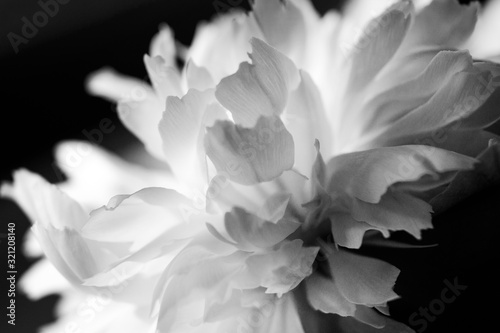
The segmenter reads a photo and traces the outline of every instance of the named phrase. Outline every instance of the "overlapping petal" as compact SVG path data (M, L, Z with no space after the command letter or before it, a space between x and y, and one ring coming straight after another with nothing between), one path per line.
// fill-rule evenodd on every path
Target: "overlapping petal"
M328 193L343 192L354 198L370 203L378 203L383 195L391 185L400 182L406 182L417 181L423 176L428 174L435 175L446 172L471 169L476 160L472 158L441 149L428 150L426 146L402 146L381 148L337 156L331 159L327 164L328 171L330 175L327 188Z
M294 143L292 137L278 117L271 116L269 117L260 117L254 127L246 128L228 121L219 121L212 127L208 128L205 138L205 148L208 156L215 166L218 172L227 174L230 179L238 183L248 185L272 180L293 167L294 159Z
M26 170L19 170L14 175L14 184L2 184L1 195L15 200L22 208L34 223L32 228L45 254L67 280L78 285L85 279L97 273L102 267L102 262L97 262L95 255L100 253L104 262L104 255L100 249L89 244L81 237L80 232L88 216L80 205L54 186L48 183L41 177Z
M81 204L89 211L97 208L118 193L132 193L147 187L162 186L168 188L179 188L179 182L165 169L154 169L128 162L96 145L81 141L66 141L57 145L55 151L56 164L61 169L68 180L58 185L62 190ZM124 183L123 179L128 179Z
M85 287L65 300L80 299L92 287L97 290L134 280L131 292L111 303L116 311L105 311L105 316L131 315L123 324L138 331L181 332L304 332L307 324L306 311L316 318L325 313L347 332L411 331L388 318L387 304L398 297L393 289L400 270L385 261L356 254L367 231L374 230L389 238L391 231L402 230L420 239L422 230L432 227L433 204L440 212L491 181L498 181L498 145L488 127L498 121L496 84L500 69L490 61L475 61L467 51L454 50L470 37L476 20L477 5L462 6L452 0L436 0L415 10L411 1L399 0L375 18L370 12L347 12L344 18L332 12L320 18L310 3L301 1L255 0L250 13L232 12L198 28L191 49L177 45L169 27L162 27L143 59L152 85L105 70L89 79L89 91L118 103L118 113L125 126L143 142L150 154L169 163L172 173L132 166L94 147L65 144L58 149L58 162L71 180L61 187L83 201L84 207L38 177L25 171L16 172L14 184L2 186L2 195L16 200L29 216L46 255L69 281ZM75 169L67 162L80 146L92 151ZM358 23L365 25L360 36L346 48L343 44ZM101 196L91 197L80 188L103 186ZM102 319L90 328L105 331L110 326ZM87 176L96 172L95 165L104 165L100 178ZM108 204L87 214L105 196ZM33 295L41 295L53 289L47 284ZM125 272L118 281L110 279L119 269ZM263 317L257 324L246 319L257 314ZM328 260L320 261L318 243ZM331 236L334 246L322 243ZM150 318L145 314L151 304Z
M166 109L163 113L161 120L157 126L162 140L162 149L165 157L177 177L187 184L194 183L199 183L206 179L206 165L204 148L202 143L205 127L210 126L218 119L225 119L226 115L224 111L215 101L213 94L213 90L206 90L202 92L194 89L190 89L187 94L180 98L171 96L166 99Z
M242 63L236 73L221 80L216 89L216 96L219 102L231 112L236 123L246 126L254 126L260 116L277 116L282 113L287 103L290 90L295 89L299 82L299 73L291 60L261 40L255 38L251 40L252 50L251 54L252 64L246 62Z

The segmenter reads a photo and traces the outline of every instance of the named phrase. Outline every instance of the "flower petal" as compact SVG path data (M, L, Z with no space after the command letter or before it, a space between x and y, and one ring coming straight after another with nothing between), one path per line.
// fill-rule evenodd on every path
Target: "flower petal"
M442 212L480 190L496 184L500 181L500 145L496 142L492 141L489 147L482 152L477 158L480 162L474 170L459 172L453 180L444 191L430 201L436 212Z
M424 104L408 113L390 126L389 128L378 137L374 139L377 145L386 145L398 139L437 130L462 119L468 117L480 107L488 98L493 91L486 89L492 79L491 74L487 71L479 71L475 69L470 70L454 74L449 84L445 85L440 89Z
M53 226L60 230L67 228L80 230L86 222L88 216L80 205L65 194L54 185L50 184L38 175L24 169L20 169L14 172L12 184L3 183L0 190L0 195L15 201L23 210L32 222L39 224L43 227Z
M150 79L163 107L163 103L168 96L182 96L183 90L181 84L181 77L177 69L170 64L161 56L153 56L145 55L143 60L147 70Z
M308 179L293 170L289 170L282 173L282 175L268 182L259 183L252 185L242 185L232 181L229 178L229 173L218 173L210 182L206 197L206 210L214 214L223 213L228 211L237 206L242 207L263 219L275 223L291 210L295 210L297 216L301 214L296 211L301 209L303 203L310 201L310 197Z
M82 228L82 235L89 239L108 242L128 242L142 244L146 244L157 236L178 225L183 222L186 210L193 209L191 201L177 192L173 190L161 188L145 188L131 195L119 195L112 198L107 205L100 208L92 212L89 220L86 225Z
M276 50L259 39L253 38L251 42L253 51L250 55L253 64L242 63L236 73L221 80L216 89L216 97L222 105L232 112L235 122L244 126L254 126L260 116L280 115L286 106L290 90L295 89L300 81L298 71L292 61Z
M223 78L234 73L238 68L239 64L247 59L247 53L250 48L248 42L252 36L262 38L260 30L254 21L249 18L245 13L237 11L232 11L226 14L217 17L211 22L198 24L193 41L188 51L186 58L191 59L198 65L207 68L212 76L216 84Z
M366 231L375 229L376 230L380 229L373 225L363 222L363 220L354 220L351 214L341 213L337 213L330 216L331 225L331 229L332 233L335 243L341 246L349 248L360 248L362 244L364 235Z
M117 102L142 99L145 95L153 93L151 87L144 82L134 78L122 75L111 69L107 68L104 68L93 73L87 78L86 87L89 93L96 96L102 97L114 102Z
M294 161L294 145L292 137L278 117L261 117L253 128L245 128L228 121L219 121L212 127L207 128L207 133L205 137L205 148L208 156L215 166L218 172L228 174L229 178L238 183L248 185L272 180L281 175L284 171L292 168Z
M150 46L149 53L152 57L161 56L165 62L166 67L175 67L175 62L176 48L175 43L174 34L171 28L167 25L163 24L160 28L159 32L155 35L151 41Z
M180 99L172 96L167 98L166 109L158 126L162 141L164 155L176 176L189 183L194 183L198 180L204 165L200 159L199 149L203 148L200 144L200 137L204 130L202 127L204 118L208 117L208 113L218 113L216 109L210 107L214 101L212 89L202 92L192 89Z
M427 174L433 174L454 171L472 169L475 159L448 151L436 148L430 150L425 146L414 146L386 147L336 156L329 161L327 166L330 177L327 189L330 194L343 192L353 197L369 203L378 203L389 186L398 182L409 181L414 181Z
M167 332L169 328L177 324L178 320L174 320L172 316L176 314L177 309L182 308L183 303L192 301L193 298L200 299L200 295L207 297L213 292L222 287L223 293L226 289L223 287L228 287L228 281L239 268L242 263L238 256L233 260L231 256L223 257L214 257L196 248L188 248L180 253L184 258L185 264L173 269L174 263L173 261L167 269L169 273L166 280L167 284L163 294L159 314L159 321L161 323L161 328ZM199 254L190 260L186 258Z
M491 72L493 78L489 81L482 81L483 85L482 89L478 88L474 96L478 99L486 101L477 110L468 117L464 119L460 126L467 129L483 129L493 124L499 120L500 116L498 110L498 106L500 102L500 64L488 62L476 62L475 67L485 71Z
M225 214L225 227L229 235L238 245L238 247L246 251L252 250L256 248L267 248L273 246L282 241L293 232L300 227L300 223L293 220L283 219L275 223L263 220L257 216L249 213L242 208L236 207L229 213Z
M250 275L252 279L257 279L259 285L266 288L266 293L275 293L280 297L296 287L301 281L312 273L312 265L319 250L319 247L304 247L302 240L296 239L291 241L285 241L274 251L262 254L256 254L249 257L246 261L248 268L247 276Z
M304 49L297 50L298 47L305 45L306 41L306 29L304 17L304 12L292 1L283 2L279 0L255 0L252 5L252 12L258 25L261 30L266 41L282 52L288 55L293 55L296 51L304 52ZM302 5L301 7L302 10L304 9Z
M500 22L498 18L500 14L500 2L497 0L495 1L489 1L485 3L481 9L477 23L473 33L467 42L461 46L462 48L469 49L475 58L483 58L490 57L499 53L500 53L500 45L496 31L500 31Z
M385 317L385 323L384 327L380 328L376 328L372 326L366 324L354 318L350 317L342 318L339 321L341 332L356 333L414 333L416 332L409 327L388 317Z
M36 224L31 228L42 245L45 255L68 280L73 283L81 284L83 280L96 274L105 265L98 265L97 259L102 260L102 257L96 257L89 245L81 236L77 230L68 228L58 229L51 225L44 227L39 224Z
M283 121L286 127L293 137L295 145L295 156L297 156L294 167L301 173L305 175L310 175L317 152L314 146L315 139L320 142L323 156L330 158L332 151L332 138L331 131L319 90L308 73L300 70L301 82L297 89L292 92L285 112L283 117Z
M416 16L415 21L409 32L404 44L401 48L423 45L438 45L444 48L451 48L458 47L462 42L466 41L473 32L477 19L477 15L479 7L478 3L472 2L468 5L461 5L457 0L434 0L431 4L423 8Z
M406 34L411 21L412 4L408 1L400 1L395 6L391 7L385 12L370 22L365 29L360 40L357 43L351 53L350 61L351 75L348 89L357 92L368 84L376 75L388 62L394 55L399 48Z
M297 309L295 302L292 296L288 294L277 300L270 315L261 327L257 327L255 332L258 333L279 332L296 333L305 333Z
M333 249L328 257L331 272L336 285L341 294L349 301L356 304L371 305L383 304L398 297L392 289L399 274L400 270L390 264L377 259L360 256L340 249L338 250Z
M2 196L15 200L34 224L32 228L46 256L69 281L79 285L83 279L93 275L99 270L101 262L96 262L96 258L104 261L104 257L96 257L96 250L91 248L80 235L81 229L87 219L87 215L81 206L62 192L55 186L50 184L37 175L25 170L18 170L14 175L14 184L3 184L0 191Z
M357 305L354 317L359 321L366 324L378 329L383 328L385 325L385 317L379 314L374 310L372 308L360 305Z
M325 313L330 313L337 314L341 316L353 316L356 309L355 305L347 300L339 291L336 285L332 279L316 274L314 274L305 280L305 286L307 293L307 298L311 306L315 309Z
M192 60L189 60L185 67L187 83L188 89L196 89L202 91L212 88L215 88L215 84L209 71L204 67L197 66Z
M411 234L416 238L421 240L421 230L432 228L431 217L432 207L428 203L409 194L390 191L383 195L378 204L367 203L360 200L353 200L352 217L357 220L365 222L381 230L404 230Z
M91 94L103 97L118 103L117 110L120 119L128 130L141 140L151 154L160 160L164 159L161 147L161 137L156 131L152 131L151 128L156 128L161 118L161 114L164 108L164 103L158 97L153 89L148 85L138 80L125 77L107 69L104 69L92 74L87 83L87 88Z
M24 273L19 282L19 286L22 291L28 295L29 299L35 301L51 294L58 293L71 286L68 282L47 258L43 258L32 265L29 270Z
M413 109L425 103L442 85L449 84L449 81L455 73L463 71L472 67L472 59L467 51L442 51L436 55L421 74L417 77L375 96L376 97L366 103L370 111L366 111L370 118L366 120L365 130L370 130L371 128L391 124L396 120L400 118Z
M176 188L178 185L169 172L165 170L154 170L130 163L106 151L98 146L82 141L68 141L58 144L55 150L56 163L68 178L66 182L59 185L62 190L90 210L99 207L117 193L132 193L146 187L159 186ZM126 183L122 179L127 179Z

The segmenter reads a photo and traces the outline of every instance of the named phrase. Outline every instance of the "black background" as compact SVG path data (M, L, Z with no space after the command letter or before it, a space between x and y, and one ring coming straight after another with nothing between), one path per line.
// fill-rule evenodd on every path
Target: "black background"
M123 73L140 78L147 77L141 57L147 52L151 38L157 32L160 22L168 23L181 43L189 45L197 22L209 19L218 13L211 0L158 1L154 0L73 0L59 7L59 12L32 38L15 53L6 35L11 32L21 35L22 17L30 19L40 8L36 1L18 0L0 0L0 61L1 155L0 180L9 180L13 169L24 167L39 173L53 183L59 180L52 167L52 149L55 144L66 139L85 139L82 131L98 128L100 119L109 118L117 128L109 135L104 136L103 147L119 152L121 147L138 142L119 123L113 106L103 100L88 96L83 87L88 74L104 66L110 66ZM439 247L421 250L378 251L377 253L403 270L395 288L403 297L390 307L396 319L407 323L410 315L440 296L446 278L451 282L455 279L469 287L430 324L424 332L475 332L495 322L497 303L498 275L494 269L499 262L497 245L499 216L496 207L500 194L500 189L491 188L445 214L435 219L435 230L425 233L424 241L428 243L439 242ZM57 298L53 295L33 303L21 293L16 294L16 328L6 325L7 288L5 282L7 253L5 239L0 238L1 296L0 326L15 332L35 332L37 327L53 320L53 306ZM7 200L0 200L0 233L7 233L7 224L15 221L17 230L17 261L18 279L32 262L21 256L20 246L24 232L29 226L29 222L17 206ZM340 1L314 1L320 11L340 6ZM249 8L244 0L240 6Z

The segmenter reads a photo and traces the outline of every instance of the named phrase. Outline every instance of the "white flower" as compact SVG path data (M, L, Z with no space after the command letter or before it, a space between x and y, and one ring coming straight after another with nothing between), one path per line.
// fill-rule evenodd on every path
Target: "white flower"
M333 323L346 331L412 331L388 317L388 303L398 297L393 289L400 271L391 264L354 253L372 235L390 236L391 231L403 230L419 239L422 231L431 227L432 203L441 210L461 199L456 193L471 191L456 181L473 173L456 173L471 170L479 163L487 171L498 151L495 135L484 130L500 117L489 96L494 93L500 66L488 61L474 61L468 52L454 49L467 41L475 26L477 6L461 6L450 0L436 0L415 10L410 0L397 1L377 16L359 10L366 1L355 1L343 16L332 12L320 18L308 2L296 0L285 2L256 0L250 14L231 13L199 28L192 46L183 53L185 66L177 69L175 59L177 52L171 31L163 26L144 59L152 85L104 69L89 79L89 91L117 102L119 117L152 155L168 163L171 173L147 170L126 163L94 147L76 169L65 163L78 142L59 147L57 159L71 180L62 186L70 196L23 169L14 174L14 183L2 186L2 195L15 199L34 223L33 229L48 259L77 291L65 291L65 301L78 303L90 293L107 290L113 297L95 322L87 323L89 331L123 330L173 332L323 332ZM112 197L105 206L91 211L103 199L87 189L102 188L101 196ZM76 321L79 305L63 315L62 324ZM116 316L128 316L119 328L105 319ZM96 165L106 167L99 181L92 177ZM356 40L352 38L357 26L366 24ZM113 296L112 289L125 284L129 285Z

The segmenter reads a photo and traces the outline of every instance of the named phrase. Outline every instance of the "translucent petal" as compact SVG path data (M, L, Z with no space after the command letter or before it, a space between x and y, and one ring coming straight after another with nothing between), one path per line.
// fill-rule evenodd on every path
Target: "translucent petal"
M356 305L348 301L339 291L334 281L330 278L325 277L318 274L314 274L305 280L305 284L307 293L307 298L311 306L315 309L325 313L333 313L342 316L353 316L356 309Z
M217 86L216 96L220 103L231 112L236 123L246 126L254 126L260 116L281 115L287 103L290 90L295 89L300 81L298 70L290 59L259 39L253 38L251 42L253 51L250 55L253 64L242 63L236 73L223 79Z
M253 128L245 128L228 121L219 121L212 127L207 128L207 133L205 137L205 148L208 156L214 164L218 172L227 174L230 179L238 183L248 185L272 180L281 175L284 171L292 168L294 161L294 145L292 137L278 117L261 117Z
M333 248L328 258L332 275L340 293L349 301L356 304L372 305L379 304L383 304L398 297L392 289L399 274L399 269L387 263L377 259L360 256L340 249L335 251Z
M472 168L475 163L475 159L437 148L429 150L424 146L400 146L396 147L387 147L336 156L329 161L327 166L330 177L327 189L329 193L346 193L352 197L371 203L378 203L389 186L398 182L407 181L414 181L427 174L433 174Z

